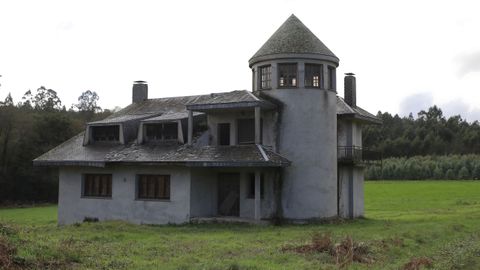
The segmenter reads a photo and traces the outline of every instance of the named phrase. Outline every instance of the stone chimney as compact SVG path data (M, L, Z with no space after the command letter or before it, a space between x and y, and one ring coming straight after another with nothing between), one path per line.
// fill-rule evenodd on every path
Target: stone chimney
M135 103L144 101L148 99L148 85L146 81L134 81L132 92L132 103Z
M353 107L356 107L356 79L354 75L356 74L352 73L345 73L344 84L344 99L347 104Z

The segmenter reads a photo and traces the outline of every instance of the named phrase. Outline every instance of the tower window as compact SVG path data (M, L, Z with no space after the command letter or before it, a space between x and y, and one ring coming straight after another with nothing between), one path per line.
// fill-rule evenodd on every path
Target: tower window
M260 72L260 89L270 89L271 87L271 67L269 64L268 66L264 66L259 68Z
M334 67L330 66L328 68L329 85L328 89L335 90L336 88L336 71Z
M317 64L305 64L305 86L308 87L323 88L324 83L323 82L323 65Z
M279 87L296 87L297 85L297 64L295 63L292 64L290 63L286 64L280 64L278 65L279 73Z

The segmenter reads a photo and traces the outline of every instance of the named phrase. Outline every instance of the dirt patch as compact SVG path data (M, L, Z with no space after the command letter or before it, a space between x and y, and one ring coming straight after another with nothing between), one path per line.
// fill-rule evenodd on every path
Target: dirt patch
M370 249L368 245L362 242L354 242L350 236L346 236L343 240L338 243L334 243L330 234L328 233L322 234L314 234L311 239L311 242L303 245L282 247L282 252L294 252L302 254L315 253L327 253L334 259L335 263L340 269L344 269L353 262L370 264L374 262L374 260L371 255Z
M423 267L421 266L427 267L429 268L433 266L433 263L431 259L426 257L422 257L420 258L412 258L409 262L404 265L402 269L405 270L419 270Z
M0 269L17 269L14 262L14 257L17 251L15 247L9 243L6 239L0 236Z

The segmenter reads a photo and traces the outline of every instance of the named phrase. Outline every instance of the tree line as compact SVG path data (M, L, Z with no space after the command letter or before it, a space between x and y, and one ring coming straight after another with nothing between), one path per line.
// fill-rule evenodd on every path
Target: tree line
M366 179L480 179L480 125L478 121L469 122L458 115L446 118L439 107L433 106L426 110L421 110L415 118L411 113L408 117L393 116L388 112L376 114L384 123L380 126L367 126L363 131L363 146L372 150L380 152L384 158L381 165L369 166L366 172Z
M73 105L67 110L54 90L42 86L34 91L27 91L20 102L15 103L9 93L0 104L0 203L8 201L56 201L58 192L58 173L56 168L34 167L31 161L35 158L82 131L86 122L92 121L106 117L112 112L108 110L102 110L97 104L99 97L95 92L89 90L82 93L78 99L78 103Z

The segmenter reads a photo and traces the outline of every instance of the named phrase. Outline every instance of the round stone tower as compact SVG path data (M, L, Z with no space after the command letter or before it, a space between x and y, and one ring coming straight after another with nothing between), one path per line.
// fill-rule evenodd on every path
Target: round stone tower
M337 215L337 126L336 103L336 71L340 60L295 16L291 15L248 62L253 72L253 91L258 95L279 104L279 112L277 128L277 151L292 162L291 166L286 168L283 173L282 198L282 210L284 218L301 220L332 217Z

